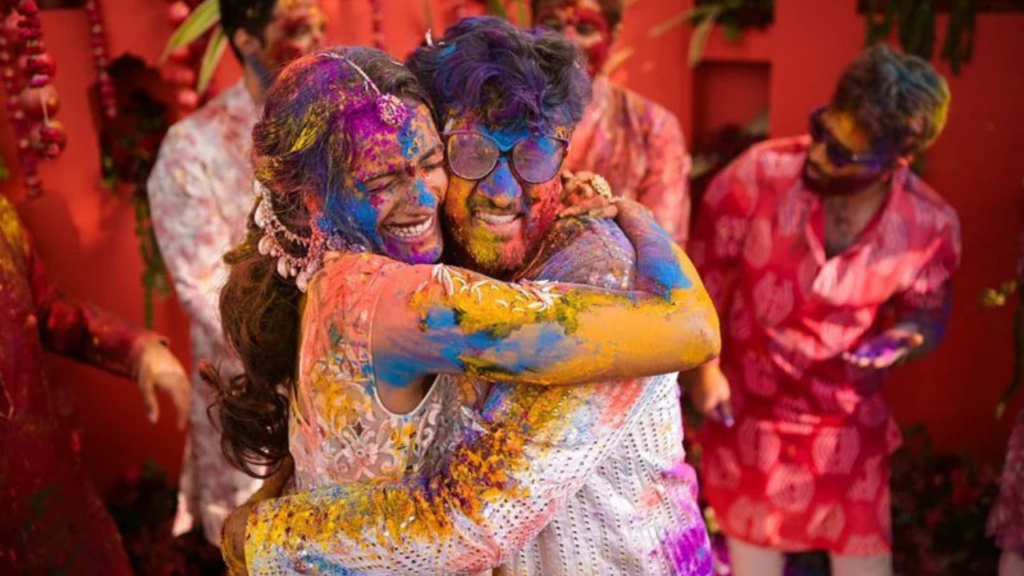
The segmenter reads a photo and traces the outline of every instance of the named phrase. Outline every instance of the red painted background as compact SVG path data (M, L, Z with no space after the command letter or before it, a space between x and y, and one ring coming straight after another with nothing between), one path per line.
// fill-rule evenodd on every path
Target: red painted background
M983 311L977 304L981 290L1012 275L1024 183L1024 14L980 14L973 59L955 79L945 64L937 65L949 77L954 99L948 129L927 158L928 180L959 210L963 226L964 267L955 281L956 299L948 340L929 360L899 370L889 387L900 423L926 422L942 448L967 449L994 460L1002 452L1010 423L993 420L994 403L1010 376L1011 325L1009 311ZM862 47L864 26L852 0L777 0L775 26L764 32L747 34L739 44L729 44L715 30L705 52L706 67L696 73L685 64L690 29L681 26L656 39L649 36L649 28L690 7L693 0L635 0L630 3L620 47L634 50L615 77L676 111L687 134L705 132L726 121L747 122L767 102L772 135L779 136L802 132L808 111L827 100L841 67ZM20 203L20 213L34 234L53 277L67 291L141 322L143 301L131 206L100 186L96 135L84 95L95 77L88 51L87 23L82 10L52 10L42 14L46 41L59 63L56 85L63 102L59 117L70 135L66 152L58 161L44 164L41 172L48 193L40 200ZM183 440L167 417L154 427L146 422L132 384L53 357L50 374L76 391L86 462L99 486L108 490L121 472L151 457L176 476ZM166 4L157 0L102 0L113 55L130 52L153 62L171 31L166 19ZM404 57L421 39L429 23L420 0L384 1L386 46L398 57ZM334 42L369 43L371 24L368 0L325 0ZM174 350L188 361L186 318L173 298L157 305L155 327L172 337ZM452 19L453 0L432 0L430 20L436 29ZM14 142L5 120L0 128L0 150L12 170L16 165ZM227 56L216 81L223 87L236 79L239 70ZM0 191L20 201L20 176L15 172Z

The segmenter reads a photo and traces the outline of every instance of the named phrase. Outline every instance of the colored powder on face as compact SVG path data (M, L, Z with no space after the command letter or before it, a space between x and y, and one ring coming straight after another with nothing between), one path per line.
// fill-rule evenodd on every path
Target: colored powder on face
M417 202L419 206L430 209L437 210L438 206L438 198L428 187L424 181L421 180L416 183L415 189L417 197Z

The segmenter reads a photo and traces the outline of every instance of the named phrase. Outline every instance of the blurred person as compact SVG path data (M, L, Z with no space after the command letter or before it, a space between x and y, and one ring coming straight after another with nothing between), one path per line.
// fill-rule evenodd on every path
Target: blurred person
M925 61L878 44L866 50L844 69L830 104L810 114L810 134L759 143L728 166L709 186L691 243L691 253L724 321L722 358L697 370L690 389L695 406L707 416L701 431L704 490L728 542L736 576L781 576L784 552L823 550L831 554L834 575L892 575L889 458L902 439L882 390L886 375L895 364L922 356L934 348L944 333L950 306L950 282L961 261L958 213L908 167L937 139L945 124L950 98L946 81Z
M665 108L651 100L610 82L604 69L613 45L621 33L625 0L531 0L533 24L558 31L574 42L587 56L587 70L593 81L593 95L574 133L565 164L568 171L589 171L604 176L615 194L638 201L650 209L659 223L679 245L685 247L690 223L691 201L689 194L689 177L691 162L677 118Z
M294 59L319 48L324 42L325 21L318 0L220 0L220 23L243 70L243 79L169 130L147 184L154 231L178 297L191 321L190 332L194 363L207 358L231 372L241 368L224 343L217 308L217 294L228 273L221 259L230 248L245 237L247 218L252 206L251 132L257 120L265 92L280 69ZM244 502L259 485L259 481L232 468L221 454L219 436L206 415L212 398L207 386L196 384L191 406L189 435L180 482L178 510L173 533L186 533L199 521L209 542L218 544L223 518L236 506ZM192 380L198 382L197 371Z
M0 195L0 429L0 573L7 575L69 574L85 576L130 576L132 572L114 523L99 498L80 459L80 437L59 411L59 391L52 385L44 365L44 352L54 353L136 381L149 420L154 423L160 418L155 390L160 389L170 396L178 412L178 428L185 428L190 385L188 377L160 335L140 329L92 305L65 296L48 280L45 267L10 202Z

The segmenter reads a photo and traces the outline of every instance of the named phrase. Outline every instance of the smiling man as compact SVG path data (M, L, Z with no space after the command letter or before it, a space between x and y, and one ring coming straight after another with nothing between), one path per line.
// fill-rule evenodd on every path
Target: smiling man
M235 364L224 343L217 308L218 293L227 273L222 256L245 235L247 218L252 207L251 132L257 120L264 91L279 70L295 58L322 46L325 21L317 0L220 0L221 25L244 71L241 81L171 128L164 141L147 185L153 216L154 231L178 297L191 322L190 331L193 360L207 359L221 364L229 372ZM219 543L221 523L229 511L247 499L260 482L231 467L221 454L219 435L206 416L211 393L195 371L189 437L182 474L175 534L186 532L199 522L209 542Z
M700 369L691 390L696 406L709 417L702 431L704 490L728 539L736 576L782 576L785 551L824 550L830 552L835 576L892 575L888 459L901 438L881 389L889 367L932 350L942 336L949 311L950 281L961 260L957 212L907 166L933 143L945 125L950 96L946 82L927 62L880 45L867 50L844 70L830 104L810 114L810 135L764 142L752 148L723 171L707 191L690 250L724 319L722 359Z

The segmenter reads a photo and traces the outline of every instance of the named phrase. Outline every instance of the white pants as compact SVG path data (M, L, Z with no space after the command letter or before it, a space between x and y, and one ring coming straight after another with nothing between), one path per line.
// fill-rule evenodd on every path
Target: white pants
M1004 550L1000 559L998 576L1024 576L1024 558L1012 551L1008 550Z
M736 539L729 538L728 543L733 576L783 576L785 565L785 557L783 552L776 549L759 547ZM873 556L847 556L830 554L832 576L892 576L893 572L891 552Z

